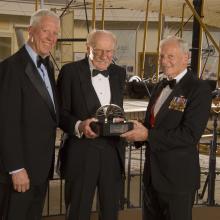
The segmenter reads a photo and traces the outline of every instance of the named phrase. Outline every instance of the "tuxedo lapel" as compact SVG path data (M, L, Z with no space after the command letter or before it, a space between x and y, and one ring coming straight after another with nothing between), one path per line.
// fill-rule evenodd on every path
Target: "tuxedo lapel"
M156 101L158 98L162 90L161 83L159 83L155 88L153 93L152 93L150 101L148 105L148 109L151 111L156 102Z
M92 84L91 77L88 60L86 58L79 63L79 67L80 71L79 72L80 82L82 86L82 93L85 100L86 105L90 116L92 117L96 116L94 115L96 111L101 105L100 101L99 100Z
M190 80L190 75L187 71L187 73L174 88L173 90L162 105L157 114L155 118L155 124L157 124L158 125L163 119L169 111L169 107L170 103L174 97L178 97L185 94L182 93L184 93L182 88L186 87L183 85L188 83L187 82Z
M57 120L55 112L53 103L49 94L44 83L39 74L36 67L35 67L33 63L29 62L27 62L25 70L25 72L28 77L33 85L48 107L52 116L56 122L56 120Z
M116 74L115 75L111 67L107 70L109 71L109 79L111 94L111 99L110 103L117 104L118 104L118 98L117 100L118 96L117 87L116 88L118 78Z
M56 111L55 113L56 113L57 122L59 119L59 112L57 100L56 84L54 76L54 70L53 65L50 61L49 65L50 64L48 68L48 74L50 81L51 86L53 94L53 98Z
M169 105L174 96L179 93L178 91L180 90L177 88L175 88L167 98L160 108L155 118L155 124L159 123L165 115L166 115L169 110Z

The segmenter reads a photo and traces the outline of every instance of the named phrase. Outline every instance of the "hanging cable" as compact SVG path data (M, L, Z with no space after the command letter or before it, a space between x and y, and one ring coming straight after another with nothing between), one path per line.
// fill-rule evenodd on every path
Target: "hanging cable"
M175 34L175 36L177 36L181 30L190 20L193 16L192 14L188 19L179 29Z
M52 59L58 71L60 71L60 69L56 61L50 51L50 56Z
M86 19L87 31L89 34L89 26L88 17L86 4L85 0L84 1L84 7Z
M71 0L68 4L64 9L60 16L60 18L64 15L66 11L72 3L74 1L72 0Z

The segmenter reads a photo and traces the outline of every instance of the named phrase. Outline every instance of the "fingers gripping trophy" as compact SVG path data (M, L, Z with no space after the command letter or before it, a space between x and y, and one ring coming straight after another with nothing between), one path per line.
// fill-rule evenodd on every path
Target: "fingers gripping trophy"
M123 109L117 105L113 104L108 104L110 105L105 105L100 107L96 112L95 116L97 120L97 122L91 122L90 126L94 132L100 136L118 136L132 129L133 129L133 123L131 122L127 122L125 118L125 114Z

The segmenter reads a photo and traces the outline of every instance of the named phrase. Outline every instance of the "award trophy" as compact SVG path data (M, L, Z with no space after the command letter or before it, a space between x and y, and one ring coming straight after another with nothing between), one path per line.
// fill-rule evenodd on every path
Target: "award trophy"
M105 105L100 107L96 112L96 117L98 121L97 122L93 122L89 125L93 131L100 136L117 136L121 135L121 134L133 129L133 123L131 122L127 122L125 119L125 115L123 109L121 108L117 105L113 104L108 104L110 105ZM114 122L115 119L120 119L120 122Z

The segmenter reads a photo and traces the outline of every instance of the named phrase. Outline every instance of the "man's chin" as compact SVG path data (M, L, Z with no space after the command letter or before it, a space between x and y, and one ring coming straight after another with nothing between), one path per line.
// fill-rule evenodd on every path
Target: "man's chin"
M44 58L50 55L50 52L48 50L38 49L34 49L35 52L43 58Z
M41 49L43 50L41 51L44 55L45 56L49 56L50 54L51 48L43 48L45 49Z
M173 74L168 71L164 70L163 72L165 76L166 75L168 77L172 76Z
M96 68L100 70L100 71L107 70L108 66L109 65L96 65Z

